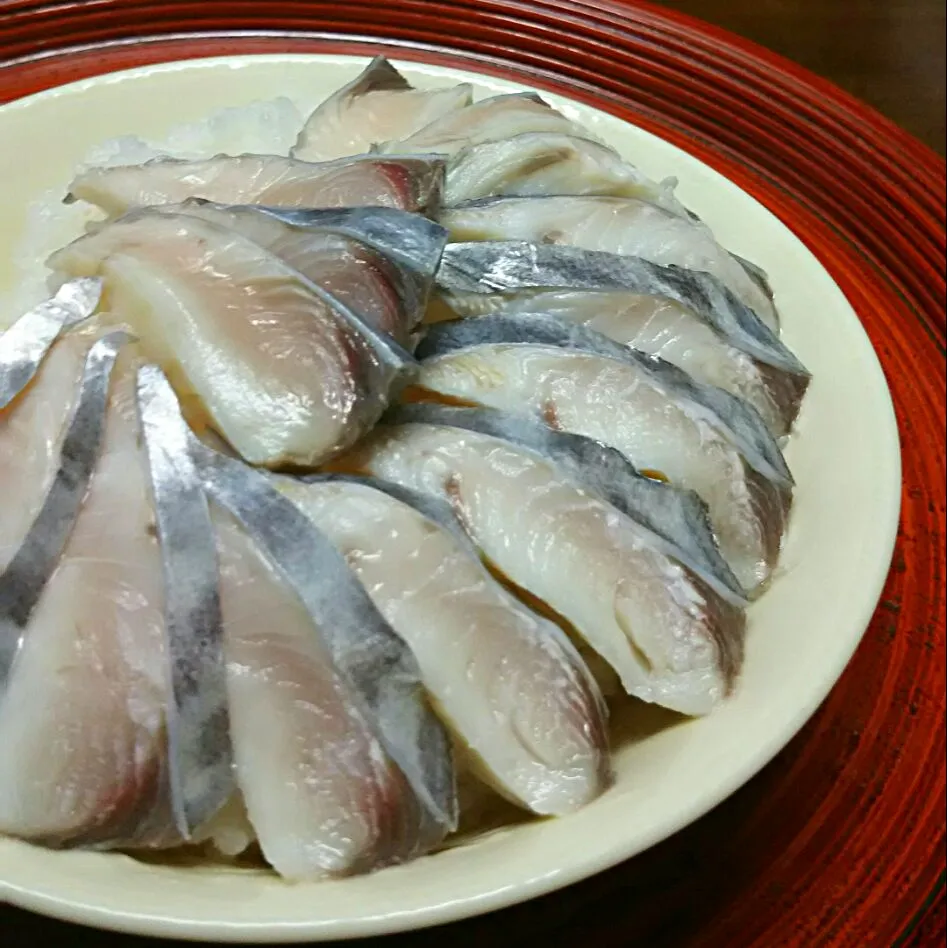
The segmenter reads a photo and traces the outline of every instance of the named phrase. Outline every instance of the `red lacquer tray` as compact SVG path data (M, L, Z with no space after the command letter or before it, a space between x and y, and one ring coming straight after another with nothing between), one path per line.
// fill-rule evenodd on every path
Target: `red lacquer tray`
M406 935L386 942L394 945L521 945L527 936L553 946L875 948L944 942L945 675L944 626L945 408L944 161L870 109L786 61L709 26L640 3L572 0L367 0L291 2L97 0L57 3L0 0L0 103L81 77L166 60L251 52L380 52L512 77L595 105L657 133L728 176L772 210L813 250L847 294L880 354L894 397L903 439L905 477L902 524L893 568L880 608L853 663L816 718L762 774L704 820L622 867L551 897L442 931ZM84 931L0 907L2 944L116 945L128 938Z

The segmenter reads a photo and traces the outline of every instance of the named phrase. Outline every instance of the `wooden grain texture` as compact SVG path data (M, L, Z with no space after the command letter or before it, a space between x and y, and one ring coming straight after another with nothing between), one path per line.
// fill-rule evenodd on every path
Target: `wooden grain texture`
M446 6L433 0L388 0L383 23L374 0L333 3L104 1L83 5L0 1L0 101L71 79L150 61L233 52L293 50L369 53L386 49L385 40L406 43L396 54L510 76L599 105L678 144L727 175L768 206L811 247L851 299L878 351L890 381L903 436L905 467L904 510L894 565L879 609L847 674L816 716L770 767L708 817L663 844L609 873L542 900L444 930L391 938L371 947L520 946L528 936L551 948L886 948L943 944L945 753L944 163L932 152L861 104L790 64L716 30L641 3L578 0L466 0ZM116 948L130 939L75 928L0 908L0 945L14 947L43 944ZM100 45L145 34L263 29L376 37L372 42L325 38L192 38L144 45ZM804 6L759 0L758 16ZM56 54L66 43L94 47L84 53Z
M744 0L659 0L660 6L698 16L772 49L835 83L867 102L944 156L947 73L945 66L947 6L943 0Z

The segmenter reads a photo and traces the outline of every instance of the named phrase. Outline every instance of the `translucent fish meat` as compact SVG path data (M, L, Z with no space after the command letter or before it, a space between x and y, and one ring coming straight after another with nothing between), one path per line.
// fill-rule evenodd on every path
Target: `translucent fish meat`
M587 437L553 429L545 423L524 416L491 409L463 407L433 403L413 403L393 407L384 419L389 424L438 424L499 438L533 452L555 465L558 472L576 486L605 500L635 522L639 529L648 534L656 546L678 560L723 598L741 608L746 605L746 592L720 553L710 522L707 506L695 493L642 474L617 450Z
M194 199L179 205L169 205L160 209L162 213L191 215L236 231L276 256L359 315L371 326L406 346L412 344L414 332L423 318L433 280L447 239L445 230L422 216L381 208L334 210L286 210L248 205L232 207Z
M459 153L448 165L445 203L448 207L493 196L601 195L639 198L665 208L669 213L688 218L689 214L674 197L675 179L659 183L653 182L609 148L588 139L557 132L529 132L474 146Z
M193 440L192 453L199 465L206 488L214 500L239 522L280 577L301 600L353 702L372 727L383 748L404 775L419 805L400 855L424 853L456 828L458 818L454 767L449 738L427 702L419 667L410 649L385 620L350 569L343 556L297 507L280 493L266 476L235 460L216 453Z
M601 143L591 132L580 124L569 119L551 106L536 93L514 93L484 99L457 111L450 112L405 139L383 143L381 151L402 154L427 154L454 155L466 148L488 142L502 141L518 134L543 132L565 134Z
M90 348L86 372L71 426L76 443L63 452L64 487L79 484L91 461L91 482L54 570L28 616L12 614L23 626L22 642L0 705L0 832L57 846L78 845L94 848L154 847L181 844L172 809L166 742L168 691L161 560L135 411L134 374L120 369L104 416L110 366L115 360L116 338L107 336ZM52 507L47 505L41 529L25 541L22 557L7 565L2 581L9 591L11 578L21 600L30 583L22 567L39 562L30 544L50 545L54 535ZM0 636L9 643L11 614L5 607ZM62 516L70 516L69 504L54 502ZM100 448L94 429L105 421Z
M643 259L662 266L709 274L761 319L772 331L778 327L778 316L772 301L741 263L720 246L707 226L700 222L674 215L647 201L626 197L582 196L488 198L445 210L439 219L450 230L453 241L526 241L536 244L569 245L592 251L606 252Z
M612 505L579 488L542 455L498 438L439 425L413 423L380 429L347 460L352 467L448 499L473 539L496 568L516 585L541 600L570 624L619 674L629 694L691 715L707 714L729 691L742 662L744 621L742 610L726 602L655 544L653 537Z
M0 410L7 407L33 379L50 348L64 330L85 320L94 312L101 295L101 282L93 279L81 279L63 284L56 295L21 317L5 331L0 332Z
M704 273L655 264L639 258L561 246L536 245L524 242L474 242L449 245L445 250L437 280L451 308L465 315L488 313L509 307L537 311L537 296L551 291L571 293L557 302L557 313L583 322L599 318L588 312L598 301L616 298L593 295L600 292L622 294L629 320L642 327L640 337L649 347L660 348L663 339L673 343L678 332L683 340L675 346L678 356L687 351L695 337L692 322L680 330L676 321L682 310L696 318L728 347L750 357L767 377L762 381L773 401L772 409L785 421L795 417L811 377L807 370L780 338L718 281ZM671 310L655 310L637 302L642 297L676 304ZM606 319L607 325L623 325L625 316L617 313L614 319ZM656 316L656 327L648 324L651 313ZM708 341L705 333L697 342L703 347ZM700 359L692 359L687 366L688 370ZM659 353L673 362L666 351Z
M416 90L385 57L376 57L356 79L333 94L314 111L305 124L291 153L294 158L310 161L325 161L370 151L378 143L409 136L445 115L472 104L472 86L467 83L429 90Z
M305 483L280 479L280 488L341 550L377 606L412 649L436 707L487 781L512 801L542 815L566 813L592 800L605 788L609 766L603 704L594 680L572 645L557 626L527 610L492 578L470 547L440 523L454 516L446 503L438 523L422 512L438 501L426 495L414 496L371 480L313 478Z
M710 321L702 319L694 312L669 299L618 290L579 290L544 291L499 301L499 312L513 316L534 314L562 319L597 332L626 347L659 357L685 371L696 381L722 389L745 401L756 409L776 438L788 435L797 416L808 381L808 375L787 372L755 359L729 342L715 331ZM467 297L467 302L475 302L477 297Z
M226 204L259 204L284 207L317 207L380 206L419 212L435 211L442 197L445 170L443 160L431 157L365 156L318 164L272 155L219 156L198 162L159 157L140 165L94 168L81 172L70 185L67 201L85 201L102 209L110 217L119 216L134 208L177 203L196 197Z
M380 416L390 397L414 370L413 358L385 334L377 332L328 293L247 238L190 215L140 211L76 241L50 259L52 269L68 275L103 276L106 288L105 305L118 312L142 341L147 356L162 367L193 410L252 464L312 466L354 442Z
M778 558L791 500L791 482L779 449L760 419L742 403L718 390L707 391L664 363L617 345L587 330L545 317L497 317L434 326L419 354L427 356L416 384L447 398L538 418L553 428L586 436L619 449L638 468L695 492L707 503L713 528L723 554L743 587L753 591L769 578Z

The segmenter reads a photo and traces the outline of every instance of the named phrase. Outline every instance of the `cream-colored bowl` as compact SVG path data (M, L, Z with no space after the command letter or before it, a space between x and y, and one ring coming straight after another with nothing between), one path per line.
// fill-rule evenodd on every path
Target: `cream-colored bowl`
M69 920L137 933L228 941L303 941L385 933L444 922L502 907L564 886L635 855L700 817L754 775L786 744L821 703L851 657L871 616L889 567L900 509L900 458L896 422L882 370L853 310L819 262L775 217L729 181L675 147L601 112L550 96L550 101L585 122L653 177L678 176L682 199L707 221L730 249L754 260L769 272L784 319L785 339L815 374L788 457L798 482L796 506L779 577L768 594L752 608L746 670L734 699L709 718L668 727L665 717L638 706L623 723L616 753L617 783L603 798L570 818L502 827L442 853L363 878L292 886L265 872L154 864L121 855L47 851L10 840L0 840L0 900ZM304 111L357 73L364 62L346 57L254 56L184 62L104 76L47 92L0 108L0 300L7 298L6 318L28 283L42 280L36 254L72 237L58 218L37 231L27 207L47 192L63 193L75 167L100 141L129 133L161 141L173 126L199 120L214 110L287 95ZM475 81L479 94L517 89L510 83L432 67L404 66L405 74L420 86L449 78Z

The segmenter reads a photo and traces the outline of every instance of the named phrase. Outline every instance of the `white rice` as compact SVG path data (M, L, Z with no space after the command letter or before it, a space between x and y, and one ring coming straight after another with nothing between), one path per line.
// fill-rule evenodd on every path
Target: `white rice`
M201 121L175 126L163 140L155 141L129 135L106 141L86 153L75 169L75 175L90 167L106 167L141 163L157 157L172 157L193 160L207 158L220 154L235 155L254 153L287 155L304 121L303 113L289 98L281 97L236 108L226 108L211 114ZM49 295L47 281L49 273L43 262L55 251L81 235L89 222L100 218L100 211L81 202L70 205L62 204L71 181L65 180L39 197L30 205L23 233L14 252L14 282L8 292L0 296L0 329Z

